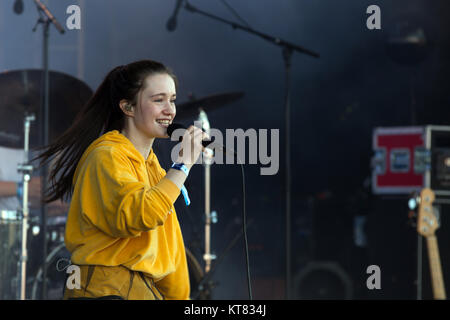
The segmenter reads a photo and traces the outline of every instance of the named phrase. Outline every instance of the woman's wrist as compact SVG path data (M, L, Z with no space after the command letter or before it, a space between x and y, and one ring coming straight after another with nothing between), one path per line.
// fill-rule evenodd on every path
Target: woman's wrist
M189 163L189 162L182 159L183 158L178 158L176 162L173 163L175 163L184 164L187 168L189 170L192 168L193 164Z
M172 168L176 170L182 171L186 176L187 177L189 175L190 167L186 166L184 163L174 162L171 167Z
M175 168L170 168L165 176L165 178L169 179L170 180L180 189L181 189L187 177L184 173L179 170L173 169Z

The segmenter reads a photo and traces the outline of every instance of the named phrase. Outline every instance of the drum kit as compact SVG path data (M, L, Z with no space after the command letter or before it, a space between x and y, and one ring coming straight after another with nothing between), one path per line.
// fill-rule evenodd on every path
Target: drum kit
M8 157L8 153L23 150L21 162L12 164L7 168L2 168L3 173L7 170L14 170L14 165L22 180L23 188L21 203L14 207L0 208L0 237L1 241L0 256L0 299L32 299L30 288L36 286L37 276L43 256L48 254L42 249L45 240L51 256L53 250L63 241L65 221L65 216L63 212L59 212L43 220L41 208L29 208L29 182L35 169L30 162L30 150L42 146L42 107L44 73L40 70L27 70L7 71L0 73L0 146L4 147L2 157ZM81 107L92 96L92 90L81 81L69 75L59 72L49 71L49 84L51 89L48 96L50 109L49 126L49 141L53 141L69 126ZM67 255L64 251L61 255ZM17 202L6 202L9 204Z
M42 70L27 70L7 71L0 73L0 146L7 150L23 150L24 162L13 164L23 181L23 191L21 204L16 208L0 208L0 300L31 299L61 299L66 277L62 263L70 263L70 254L64 247L64 232L67 212L58 212L43 218L42 208L29 208L29 199L28 184L35 168L29 161L29 151L43 146L42 131L42 103L44 74ZM49 90L48 94L49 116L49 143L53 141L69 127L81 108L94 93L83 81L63 73L49 70ZM186 248L191 287L199 299L210 299L211 289L206 285L198 288L210 271L212 262L216 257L211 253L210 242L211 232L210 225L214 218L214 212L210 212L210 163L204 160L205 180L205 253L203 257L205 264L203 268L192 252ZM177 105L177 119L188 119L197 115L206 132L210 127L206 112L234 102L243 97L242 91L212 95L199 99L191 97L189 101Z

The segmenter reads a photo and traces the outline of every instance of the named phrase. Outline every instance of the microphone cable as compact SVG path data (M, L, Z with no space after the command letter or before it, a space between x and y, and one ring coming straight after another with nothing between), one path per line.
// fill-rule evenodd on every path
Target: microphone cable
M250 273L249 258L248 242L247 235L246 209L246 202L245 185L245 181L244 166L241 162L242 184L243 205L242 216L243 222L242 224L244 240L245 258L246 262L247 282L248 292L250 301L251 300L253 300L252 294L251 279Z
M246 206L245 179L244 164L240 159L235 151L222 146L223 149L233 153L241 167L242 185L242 229L244 241L245 260L246 266L247 285L249 297L249 300L253 300L250 271L249 258L248 242L247 233L247 223L246 218L247 220Z
M246 207L245 181L245 175L243 162L240 159L235 151L227 148L220 144L219 147L226 153L225 151L230 152L234 155L238 162L241 166L242 182L242 194L243 198L242 203L242 224L244 241L245 261L246 265L247 285L249 297L250 300L253 300L251 282L249 259L248 240L247 236ZM168 126L167 133L171 138L174 131L178 129L186 129L182 124L174 123ZM214 144L214 140L209 142L205 141L202 142L208 142L204 146L210 145ZM178 140L181 141L182 137Z

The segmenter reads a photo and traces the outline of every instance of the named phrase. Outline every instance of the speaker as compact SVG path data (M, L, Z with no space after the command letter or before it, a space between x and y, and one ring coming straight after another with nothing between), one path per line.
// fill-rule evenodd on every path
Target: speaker
M311 261L294 276L293 291L294 299L315 300L349 300L353 298L353 285L352 280L346 271L335 261Z

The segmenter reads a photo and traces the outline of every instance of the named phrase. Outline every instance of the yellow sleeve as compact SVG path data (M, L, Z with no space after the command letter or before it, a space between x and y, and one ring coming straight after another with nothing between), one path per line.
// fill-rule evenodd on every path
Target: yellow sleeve
M149 231L164 223L180 191L174 183L167 179L163 179L157 184L150 188L143 182L138 180L130 159L117 150L111 147L97 147L87 158L79 174L75 188L81 188L80 193L81 208L84 218L110 236L123 238L139 236L142 231Z
M186 257L185 250L180 250L179 252L176 270L168 275L155 283L158 289L163 295L166 300L190 300L190 286L189 275Z

